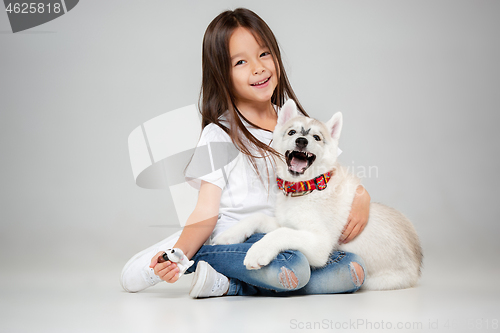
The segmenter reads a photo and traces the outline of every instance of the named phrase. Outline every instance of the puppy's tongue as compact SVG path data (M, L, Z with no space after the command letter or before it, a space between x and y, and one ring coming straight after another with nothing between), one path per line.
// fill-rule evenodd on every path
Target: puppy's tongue
M290 162L290 169L293 171L298 172L302 172L307 166L307 160L302 159L298 159L294 157L292 157L292 159Z

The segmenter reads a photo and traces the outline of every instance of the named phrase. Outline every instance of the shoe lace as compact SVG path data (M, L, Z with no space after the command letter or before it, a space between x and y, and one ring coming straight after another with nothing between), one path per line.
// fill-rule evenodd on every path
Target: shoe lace
M212 287L212 293L215 293L216 291L221 292L223 291L223 279L220 277L218 277Z
M144 276L147 282L151 284L152 285L154 285L161 281L162 281L155 273L153 268L147 267L146 267L144 271Z

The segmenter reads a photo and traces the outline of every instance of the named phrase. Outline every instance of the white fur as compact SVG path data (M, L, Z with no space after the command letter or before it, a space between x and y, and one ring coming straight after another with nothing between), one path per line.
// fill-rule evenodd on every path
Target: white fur
M364 288L373 290L396 289L412 287L417 283L420 273L422 257L419 239L413 226L407 218L396 210L378 203L371 203L369 220L364 230L353 240L346 244L339 245L338 241L347 222L356 189L361 181L337 163L337 148L342 126L342 113L337 113L325 124L311 118L299 116L294 102L290 100L282 107L273 136L273 148L282 153L295 148L296 137L304 137L309 141L306 150L316 155L316 161L301 175L291 175L284 160L277 161L277 175L287 181L300 181L312 179L331 170L336 170L324 191L316 190L307 195L293 197L278 193L274 218L260 213L243 220L216 238L216 244L229 244L242 242L252 234L258 232L268 233L252 246L244 259L244 263L248 269L258 269L268 264L282 251L289 249L301 251L307 258L312 267L320 267L325 265L332 251L341 250L354 253L362 257L366 266ZM310 130L305 136L299 132L302 127ZM314 134L320 136L320 141L313 139ZM292 128L298 135L289 135Z

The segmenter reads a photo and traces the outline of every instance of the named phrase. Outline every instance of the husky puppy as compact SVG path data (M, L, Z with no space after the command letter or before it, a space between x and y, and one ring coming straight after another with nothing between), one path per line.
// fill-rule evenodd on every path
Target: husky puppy
M289 100L281 109L273 136L272 147L284 155L284 159L276 161L276 170L278 185L284 192L278 192L274 218L263 214L256 214L241 221L231 228L219 235L215 240L215 244L227 244L240 243L254 233L263 232L267 234L250 248L244 260L247 269L258 269L268 264L283 250L298 250L304 254L312 267L320 267L325 265L332 251L340 250L354 253L362 257L365 263L365 276L364 289L377 290L400 289L414 286L418 281L422 259L422 254L418 236L411 222L397 210L378 203L371 203L369 220L364 230L354 239L348 243L339 245L338 241L347 222L354 196L360 180L338 164L337 159L338 142L342 127L342 113L337 113L325 124L314 119L300 116L293 101Z

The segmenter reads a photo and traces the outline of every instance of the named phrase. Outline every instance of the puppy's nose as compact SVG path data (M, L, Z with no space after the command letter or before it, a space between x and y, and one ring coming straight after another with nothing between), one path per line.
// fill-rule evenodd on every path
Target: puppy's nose
M306 147L308 143L308 141L307 139L303 137L298 137L300 138L297 138L295 142L298 148L302 149Z

